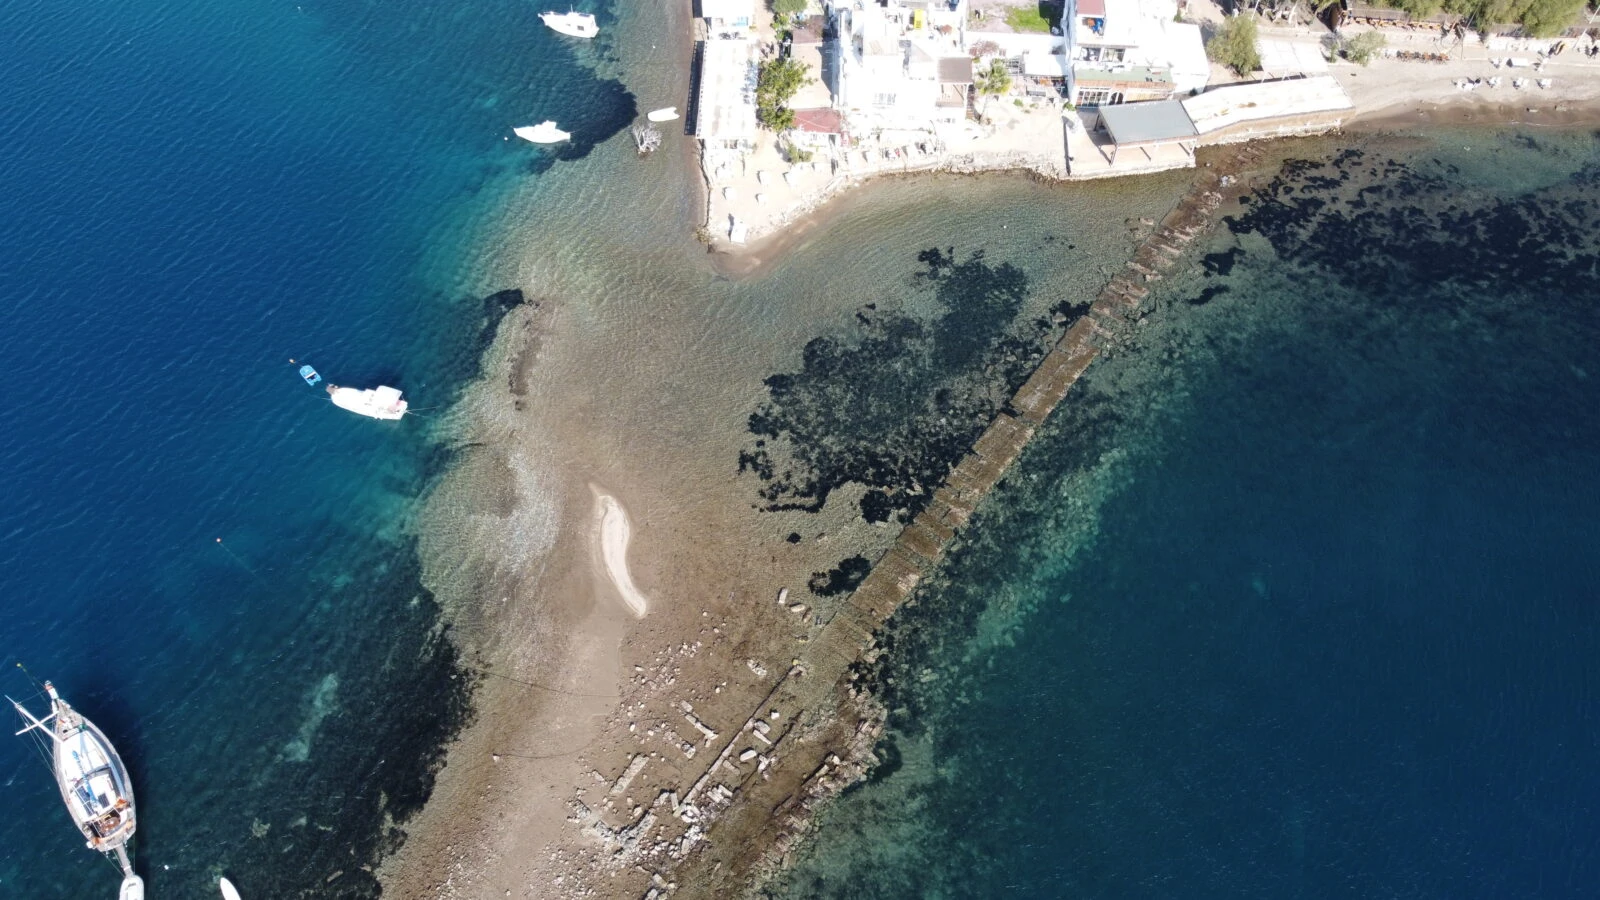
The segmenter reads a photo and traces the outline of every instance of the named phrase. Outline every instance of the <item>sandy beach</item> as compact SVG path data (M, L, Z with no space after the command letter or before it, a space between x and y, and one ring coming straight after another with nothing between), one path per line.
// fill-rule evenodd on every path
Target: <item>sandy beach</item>
M766 858L773 834L764 824L725 834L705 853L711 815L734 800L717 793L717 771L757 780L783 756L760 745L783 735L866 749L874 712L864 700L836 721L827 706L850 701L846 691L817 690L818 705L798 722L771 705L776 688L794 673L839 601L813 597L806 580L852 552L876 559L899 531L862 520L847 489L818 513L765 511L736 464L767 375L793 370L806 340L847 324L884 269L950 237L911 227L882 258L851 251L905 218L895 210L938 200L930 185L985 185L997 204L1037 190L1059 198L1114 196L1104 185L1029 185L1010 175L917 174L912 164L789 183L753 167L732 200L709 193L688 138L647 175L621 133L612 157L620 183L601 196L554 197L597 216L623 217L625 232L602 267L561 236L561 222L534 223L505 252L504 272L531 300L507 316L485 361L486 378L450 413L459 437L454 462L418 527L429 574L477 677L476 718L451 748L432 798L380 873L390 897L420 898L701 896L706 886L676 881L684 861ZM1600 92L1600 66L1555 61L1550 89L1462 91L1452 81L1494 74L1487 57L1443 63L1378 60L1369 67L1334 67L1358 107L1355 127L1384 129L1417 123L1591 122ZM965 167L929 163L943 172L1018 167L1054 177L1037 145L1047 114L1022 112L989 149L974 144ZM741 248L716 241L709 256L691 237L706 215L732 215L732 202L782 208L781 227ZM682 81L687 41L658 50L624 76ZM1013 232L1037 243L1060 228L1048 219ZM627 26L652 35L664 26L656 11ZM1133 246L1120 235L1103 246L1108 258ZM688 32L675 11L666 22L670 34ZM998 209L984 213L987 229L1006 221ZM1104 277L1091 269L1082 283L1097 291Z

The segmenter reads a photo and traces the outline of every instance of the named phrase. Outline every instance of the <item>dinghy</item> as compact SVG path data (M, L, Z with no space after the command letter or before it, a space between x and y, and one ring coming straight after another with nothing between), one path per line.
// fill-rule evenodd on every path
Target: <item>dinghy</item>
M311 365L302 365L299 369L299 373L308 385L313 386L321 381L321 377Z
M680 117L675 107L668 107L650 111L645 118L652 122L664 122L677 120Z

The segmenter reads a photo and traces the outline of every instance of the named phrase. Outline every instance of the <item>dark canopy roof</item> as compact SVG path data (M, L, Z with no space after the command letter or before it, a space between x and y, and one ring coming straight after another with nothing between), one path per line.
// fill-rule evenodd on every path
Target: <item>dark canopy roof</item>
M1122 146L1145 143L1168 143L1192 139L1197 136L1196 128L1179 100L1167 100L1103 106L1099 108L1099 115L1113 141Z

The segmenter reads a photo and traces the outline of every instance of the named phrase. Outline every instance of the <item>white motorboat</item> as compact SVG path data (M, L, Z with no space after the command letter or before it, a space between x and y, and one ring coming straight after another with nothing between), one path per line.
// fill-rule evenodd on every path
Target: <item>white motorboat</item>
M225 877L219 878L219 887L222 897L226 900L242 900L241 895L232 883Z
M550 28L560 33L579 38L593 38L599 33L594 15L574 11L559 13L551 11L540 14L541 21Z
M119 894L120 900L144 900L144 882L133 870L126 846L136 831L135 799L127 771L111 742L98 728L63 700L49 681L42 686L51 703L50 713L39 719L14 699L10 701L27 724L17 735L35 732L49 741L51 766L67 810L92 850L115 856L124 877Z
M400 390L385 386L364 390L329 384L328 391L333 403L342 408L358 414L385 420L399 420L407 413L408 405Z
M539 144L550 144L569 140L571 136L569 132L561 130L553 120L547 120L537 125L517 127L512 131L515 135L525 140Z
M734 243L739 244L746 244L748 237L748 227L743 221L734 216L730 216L729 240Z
M651 122L664 122L677 120L679 117L676 107L668 107L655 110L648 112L646 118Z

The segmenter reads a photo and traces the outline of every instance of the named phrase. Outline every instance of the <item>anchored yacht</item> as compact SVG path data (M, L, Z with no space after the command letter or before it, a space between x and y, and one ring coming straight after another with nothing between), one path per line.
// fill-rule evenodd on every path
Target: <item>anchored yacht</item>
M407 413L408 405L400 390L385 386L364 390L329 384L327 389L334 404L349 411L374 418L388 420L399 420Z
M100 729L65 702L48 680L43 686L51 705L50 713L39 719L14 699L10 701L27 724L18 734L36 733L48 741L51 766L67 810L87 842L88 849L115 856L124 876L119 895L120 900L144 900L144 883L133 871L127 848L136 828L134 795L128 773L114 747Z
M572 11L565 13L551 12L541 13L540 17L543 23L553 30L566 35L582 38L593 38L599 33L594 15Z

